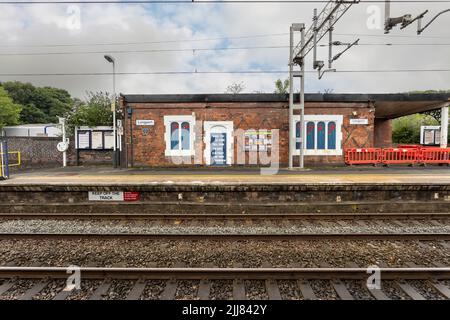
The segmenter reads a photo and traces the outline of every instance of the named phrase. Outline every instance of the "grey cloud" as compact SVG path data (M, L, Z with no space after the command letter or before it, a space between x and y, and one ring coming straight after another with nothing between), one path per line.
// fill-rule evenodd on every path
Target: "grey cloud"
M12 44L81 43L153 41L194 38L213 38L225 35L241 35L287 33L292 22L305 22L310 25L314 6L302 4L241 4L162 6L163 17L141 6L89 5L81 6L81 30L69 30L66 25L67 17L66 6L3 6L0 15L0 34L4 45ZM138 54L115 54L120 72L162 71L225 70L246 70L258 65L266 69L287 69L288 49L269 49L265 50L174 52ZM120 76L117 83L118 91L129 93L166 93L223 92L229 83L243 81L246 85L246 91L273 91L273 81L280 75L196 75L150 75ZM336 92L395 92L422 89L450 89L450 73L347 74L337 73L327 75L319 82L315 74L308 74L307 88L310 92L331 88ZM335 63L337 70L368 69L421 69L445 67L449 63L450 46L430 47L393 47L362 46L354 48ZM0 57L0 73L52 73L109 72L111 68L101 54L89 55ZM65 77L1 77L0 81L13 80L29 81L38 86L49 85L66 88L74 95L81 97L88 90L109 90L111 86L111 76L87 77ZM405 31L393 30L392 35L409 35L413 38L361 36L361 43L383 43L387 42L404 43L450 43L449 16L443 16L421 37L415 37L414 26ZM219 41L152 44L128 46L35 48L22 48L0 47L0 52L24 52L86 50L106 50L209 47L219 45ZM368 30L366 24L367 16L365 4L353 7L336 26L336 33L384 34L382 30ZM268 38L232 39L227 42L232 46L288 45L288 36L278 36ZM434 13L444 9L445 5L429 4L408 5L393 5L393 14L420 13L426 6ZM326 51L324 47L318 52L321 59L327 59ZM336 39L349 41L358 37L336 36ZM440 35L448 38L424 38L431 35ZM310 58L307 69L311 68Z

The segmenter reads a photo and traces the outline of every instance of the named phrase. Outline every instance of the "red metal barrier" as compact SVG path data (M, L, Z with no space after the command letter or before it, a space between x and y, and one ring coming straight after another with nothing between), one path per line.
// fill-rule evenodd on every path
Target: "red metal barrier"
M420 153L419 149L413 148L389 148L383 149L382 156L382 164L414 164L418 163Z
M450 148L428 147L424 148L420 148L420 162L424 164L450 164Z
M387 164L446 164L450 165L450 148L428 147L418 147L411 145L403 145L403 148L387 148L383 149L379 148L364 148L356 149L358 148L345 149L345 163L349 165L358 164L371 164L375 165L379 163Z
M382 150L379 148L354 148L350 149L345 149L345 163L349 165L358 164L372 164L374 165L381 162L381 158Z

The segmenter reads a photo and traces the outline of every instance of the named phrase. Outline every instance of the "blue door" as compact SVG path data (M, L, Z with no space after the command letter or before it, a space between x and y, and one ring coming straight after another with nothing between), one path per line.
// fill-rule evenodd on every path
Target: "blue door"
M210 136L210 153L211 159L210 164L213 165L219 166L228 164L226 162L227 156L226 152L227 140L226 133L211 133Z

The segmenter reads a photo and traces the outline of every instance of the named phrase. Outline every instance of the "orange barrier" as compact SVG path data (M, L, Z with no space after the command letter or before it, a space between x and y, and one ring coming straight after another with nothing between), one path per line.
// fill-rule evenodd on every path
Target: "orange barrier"
M375 165L381 163L386 165L393 164L446 164L450 165L450 148L428 147L406 146L405 144L403 148L387 148L383 149L379 148L357 148L345 149L345 162L347 165L362 164L370 164Z
M414 164L418 163L419 159L420 153L419 149L415 148L386 148L388 149L383 149L382 154L382 164Z
M424 164L450 164L450 148L428 147L426 148L421 148L420 151L420 162Z
M349 165L358 164L371 164L375 165L381 162L381 158L382 150L379 148L354 148L350 149L345 149L345 163Z

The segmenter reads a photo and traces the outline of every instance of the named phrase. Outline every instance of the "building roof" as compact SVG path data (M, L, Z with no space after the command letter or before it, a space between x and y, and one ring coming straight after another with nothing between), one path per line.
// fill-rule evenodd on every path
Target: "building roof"
M306 93L305 98L306 102L373 102L375 106L375 115L379 118L394 118L414 113L437 109L445 103L450 103L450 93L417 93L411 94L407 93L389 94L340 94L334 93L330 94L310 93ZM288 94L283 94L252 93L250 94L142 94L126 94L122 96L126 103L203 103L207 102L211 103L218 102L288 102ZM294 100L299 102L299 94L295 94Z
M51 124L27 124L13 125L5 126L2 128L43 128L47 127L58 126L58 124L53 124L49 123Z

